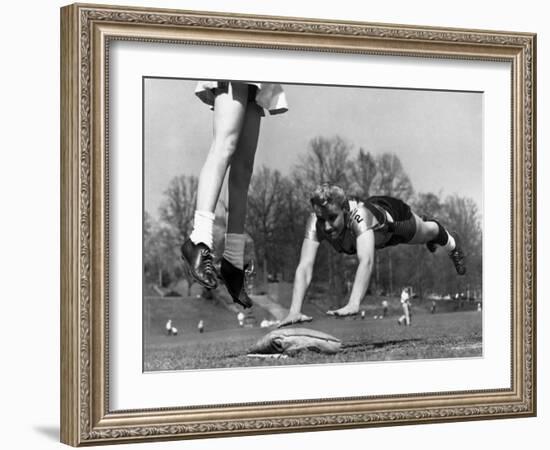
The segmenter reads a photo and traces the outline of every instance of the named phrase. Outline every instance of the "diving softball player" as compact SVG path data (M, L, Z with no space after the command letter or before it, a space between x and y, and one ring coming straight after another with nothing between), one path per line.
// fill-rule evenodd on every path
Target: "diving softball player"
M360 303L367 290L373 267L375 250L400 244L417 245L426 245L430 252L435 252L438 247L442 247L448 253L458 275L464 275L466 271L463 254L456 233L449 233L436 219L424 219L415 214L406 203L396 198L385 196L370 197L364 202L348 199L342 188L326 183L317 187L310 200L313 210L307 223L300 259L296 272L290 309L286 318L282 320L279 326L283 326L312 320L312 318L301 313L304 296L311 281L314 263L319 245L323 240L329 243L337 252L357 255L359 261L348 303L340 309L327 311L328 315L345 316L358 314Z

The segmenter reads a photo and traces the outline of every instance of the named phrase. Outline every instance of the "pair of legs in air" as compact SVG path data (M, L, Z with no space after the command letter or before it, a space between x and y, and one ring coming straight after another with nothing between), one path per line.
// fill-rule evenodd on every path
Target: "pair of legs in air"
M226 89L215 92L213 127L213 139L205 162L199 176L196 208L193 231L182 247L182 256L195 280L205 287L212 289L217 286L217 276L221 277L234 301L245 307L253 305L244 288L244 254L245 240L244 229L246 214L248 190L253 170L254 160L258 141L262 108L249 99L251 86L247 84L231 82ZM213 227L215 212L223 181L229 169L228 190L228 209L225 247L219 273L214 269L212 252L213 246Z

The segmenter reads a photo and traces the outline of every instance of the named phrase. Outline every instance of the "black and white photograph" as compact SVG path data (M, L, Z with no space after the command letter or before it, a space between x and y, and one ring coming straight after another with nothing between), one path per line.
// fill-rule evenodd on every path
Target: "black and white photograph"
M450 428L478 443L500 436L496 445L519 448L526 433L509 433L518 418L536 419L540 398L537 317L544 317L537 301L537 174L537 87L541 21L531 27L527 15L476 4L451 16L404 2L401 8L347 6L275 8L256 2L251 10L228 4L217 10L197 4L123 6L76 4L61 7L57 20L59 103L59 256L58 360L43 352L16 350L32 361L56 363L59 392L59 440L73 446L147 442L165 446L173 440L246 439L255 447L269 447L269 439L303 436L307 447L331 447L325 436L358 433L350 442L428 444L441 427L439 445L449 442ZM33 203L18 201L33 212L32 226L40 235L42 220ZM15 269L29 278L28 264L13 264ZM33 174L12 170L25 183ZM32 133L19 132L19 146ZM44 183L33 198L51 185ZM52 385L42 377L37 385Z
M483 92L337 85L286 84L269 81L213 80L143 77L143 368L144 372L272 366L483 357Z

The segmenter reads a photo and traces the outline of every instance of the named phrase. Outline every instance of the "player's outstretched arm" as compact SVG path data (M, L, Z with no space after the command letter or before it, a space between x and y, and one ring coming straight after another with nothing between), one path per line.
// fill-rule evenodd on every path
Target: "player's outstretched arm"
M280 322L279 327L285 326L302 322L309 322L313 318L301 313L302 304L308 287L311 281L313 272L313 268L319 244L320 243L307 238L304 239L301 251L300 261L296 270L291 305L288 315Z
M366 293L369 283L372 271L374 258L375 246L374 233L372 230L368 230L357 237L357 254L359 263L356 272L351 294L347 305L339 309L327 311L327 314L337 316L346 316L358 314L361 301Z

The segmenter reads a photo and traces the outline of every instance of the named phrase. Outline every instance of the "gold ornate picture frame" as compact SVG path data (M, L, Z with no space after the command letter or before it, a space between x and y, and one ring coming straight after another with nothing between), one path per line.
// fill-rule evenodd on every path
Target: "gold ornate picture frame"
M531 416L536 414L536 47L536 35L528 33L439 28L232 14L75 4L61 10L61 442L74 446L159 440L289 432ZM361 396L270 401L260 398L256 402L223 404L162 406L155 408L115 410L110 405L109 286L112 281L109 269L109 187L116 172L110 172L109 71L111 43L127 41L172 45L203 45L299 52L410 57L421 61L433 60L486 61L503 62L510 65L511 146L501 157L511 159L510 190L511 299L501 304L510 308L510 386L505 388Z

